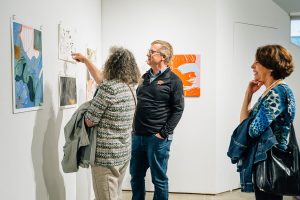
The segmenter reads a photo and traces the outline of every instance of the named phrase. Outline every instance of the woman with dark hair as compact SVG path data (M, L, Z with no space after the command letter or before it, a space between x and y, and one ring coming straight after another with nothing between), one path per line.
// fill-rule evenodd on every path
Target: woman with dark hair
M121 47L113 47L110 51L111 53L105 64L103 72L99 71L93 63L80 53L76 53L72 54L73 58L77 61L85 64L98 85L97 93L91 101L91 105L85 114L85 124L89 127L93 127L97 129L96 144L95 162L92 168L93 183L95 194L97 200L120 200L122 192L122 184L127 167L129 163L131 151L131 138L132 124L135 108L135 98L133 86L138 83L140 76L140 72L133 55L130 51Z
M285 151L287 148L290 126L295 117L295 101L293 93L289 86L283 80L292 73L294 68L292 56L285 48L279 45L267 45L258 48L255 56L255 60L251 67L254 74L254 79L249 82L245 95L240 115L240 122L251 116L253 119L249 126L248 133L251 138L258 138L269 126L272 130L278 143L276 146ZM254 186L255 196L257 200L283 200L282 196L267 193L259 190L254 181ZM265 90L251 110L250 107L252 96L256 91L260 89L264 84ZM255 164L253 172L255 172L256 165Z

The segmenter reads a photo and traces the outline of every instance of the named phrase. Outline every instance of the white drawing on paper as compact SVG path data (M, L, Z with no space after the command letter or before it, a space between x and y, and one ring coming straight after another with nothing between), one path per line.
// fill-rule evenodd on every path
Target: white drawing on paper
M59 26L59 59L70 62L75 63L75 62L72 58L71 54L72 52L76 52L76 44L75 39L76 33L73 29L66 27L61 24Z

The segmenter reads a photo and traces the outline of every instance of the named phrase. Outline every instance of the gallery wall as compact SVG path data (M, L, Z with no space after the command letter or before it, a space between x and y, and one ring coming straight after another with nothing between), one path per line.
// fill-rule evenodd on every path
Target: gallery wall
M75 29L78 35L78 45L77 50L85 53L86 47L97 49L100 63L101 50L100 45L101 39L101 2L97 0L82 1L78 0L51 1L39 0L29 0L25 1L17 0L2 0L0 8L0 22L2 26L0 33L1 58L0 63L0 78L2 85L0 92L1 145L0 188L1 199L13 200L18 199L44 200L48 199L55 200L74 200L84 193L84 200L91 193L87 187L90 181L86 181L88 174L83 170L78 174L63 174L60 163L62 158L64 141L63 127L77 108L59 109L59 90L58 75L67 75L76 77L77 87L77 99L79 104L85 101L85 88L86 68L81 64L66 63L58 59L58 24L62 23ZM43 75L44 81L44 106L42 110L12 114L12 84L13 80L11 59L12 55L10 21L13 15L16 20L26 25L42 30ZM86 187L78 187L75 181L84 183Z
M262 0L245 1L231 0L227 1L217 0L217 50L216 57L217 63L216 76L217 84L216 125L217 128L216 133L216 163L217 168L216 173L216 191L218 192L237 187L239 184L239 178L235 166L230 164L225 153L228 149L229 141L232 131L239 122L239 115L242 102L248 82L253 78L253 73L250 67L254 61L254 57L257 47L268 44L280 44L286 47L293 55L296 67L294 73L285 80L294 90L297 106L300 102L300 90L297 84L296 78L299 77L300 49L289 43L290 21L288 13L284 12L280 7L271 0ZM264 87L254 95L252 102L255 102L262 93L265 88ZM299 109L296 114L295 126L298 131L300 115Z
M133 51L139 65L144 71L149 69L146 63L146 54L151 42L157 39L161 39L169 41L173 46L175 54L200 54L200 78L201 96L185 98L185 109L182 118L174 132L174 139L172 143L168 171L170 184L169 187L171 192L204 193L215 193L216 149L216 118L216 78L215 74L216 64L215 54L216 50L216 2L207 0L191 0L187 1L177 0L167 0L163 1L157 0L150 1L128 0L124 1L112 0L102 0L102 39L103 59L107 56L108 48L112 45L122 45ZM130 189L130 177L127 173L124 186L125 189ZM148 173L146 180L147 188L152 191L151 179ZM114 15L118 12L118 16Z
M239 121L239 115L241 103L248 83L253 77L253 73L250 67L254 59L254 54L258 46L269 44L280 44L286 47L293 54L296 68L294 73L285 80L292 87L295 92L296 101L299 102L299 90L297 86L296 77L300 75L297 69L297 63L299 63L299 49L289 42L289 35L290 25L288 14L271 1L258 1L246 2L233 0L225 2L223 1L218 1L218 20L217 55L217 105L217 130L216 134L217 146L217 168L216 191L223 191L228 190L229 185L239 185L238 173L234 181L232 174L225 171L236 171L235 166L225 161L228 159L224 153L227 149L230 136L233 129ZM253 98L254 103L264 90L263 87ZM297 112L295 123L297 128L299 116L299 111Z
M160 1L156 0L146 2L135 0L127 0L122 2L115 0L102 0L102 29L103 59L107 56L108 48L112 45L122 45L133 51L139 64L144 71L148 69L145 62L147 49L151 48L150 43L156 39L164 39L173 44L175 54L195 53L200 55L201 62L200 77L201 97L186 97L183 117L175 131L171 151L169 166L170 192L202 193L217 193L239 188L239 176L234 165L231 164L226 154L231 134L239 122L239 114L244 92L248 82L253 76L250 66L257 46L270 43L279 43L288 48L293 53L297 63L297 57L299 50L289 43L289 16L271 0L263 0L243 1L235 0L223 1L193 0L189 1L173 0ZM286 80L294 88L296 95L296 101L299 102L299 91L296 85L295 77L297 77L298 70L296 69L294 74ZM130 177L127 173L124 189L130 189ZM148 173L146 180L148 190L152 190L151 179ZM256 100L261 91L252 100ZM118 17L114 16L117 11Z
M0 170L0 193L2 198L10 200L19 199L84 200L93 199L90 171L82 168L77 174L63 174L60 164L64 142L63 127L77 108L59 109L58 74L74 75L77 79L78 93L78 104L85 102L85 84L86 70L82 64L71 64L58 60L58 23L63 23L76 29L78 34L78 50L84 52L87 47L97 49L97 65L101 66L107 57L109 48L114 45L123 46L131 50L136 57L138 63L143 72L149 68L146 64L146 53L154 39L161 39L169 41L173 45L175 54L200 54L200 78L201 96L185 98L185 109L182 119L175 130L168 170L171 192L198 193L219 193L239 187L239 177L226 155L228 144L232 131L238 122L240 106L246 85L252 74L250 67L256 45L263 43L265 40L282 44L292 52L296 61L296 67L300 61L300 49L289 43L289 16L270 0L241 1L237 0L193 0L185 1L179 0L151 1L131 0L117 1L119 0L61 1L29 0L25 1L15 0L2 0L0 10L0 21L2 25L0 32L0 44L2 51L0 63L0 78L2 85L0 92L0 114L2 129L0 150L2 154ZM44 74L44 106L43 110L12 114L12 81L10 19L14 14L15 19L28 25L42 29ZM298 68L287 81L295 91L296 103L300 105L300 92L295 78L300 76ZM130 189L130 178L127 173L123 189ZM146 180L148 190L153 190L149 173ZM295 128L297 133L300 114L298 108Z

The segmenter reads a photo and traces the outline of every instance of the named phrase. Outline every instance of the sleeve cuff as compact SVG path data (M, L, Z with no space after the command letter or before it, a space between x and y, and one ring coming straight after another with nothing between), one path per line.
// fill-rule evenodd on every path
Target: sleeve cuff
M167 138L168 136L168 134L164 132L159 132L159 133L163 138Z

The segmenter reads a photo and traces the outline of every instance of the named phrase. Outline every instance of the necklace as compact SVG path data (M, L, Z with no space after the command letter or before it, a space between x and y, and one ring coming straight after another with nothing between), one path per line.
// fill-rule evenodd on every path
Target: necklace
M267 88L266 89L263 93L262 96L263 98L271 89L282 81L282 79L279 79L275 81Z

